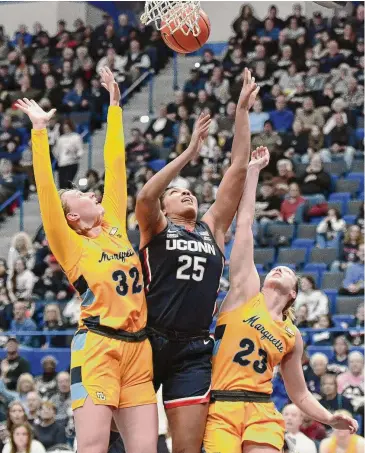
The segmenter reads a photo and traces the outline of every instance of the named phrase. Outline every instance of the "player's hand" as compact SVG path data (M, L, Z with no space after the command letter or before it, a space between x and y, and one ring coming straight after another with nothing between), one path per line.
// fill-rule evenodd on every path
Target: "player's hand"
M244 70L244 80L238 103L238 108L242 108L246 110L250 110L254 103L256 99L258 93L260 89L255 82L255 79L251 76L251 71L246 68Z
M333 428L339 430L348 430L352 434L356 433L358 429L358 424L356 420L351 417L348 416L343 414L333 414L328 424Z
M191 140L191 144L194 148L199 147L202 143L207 137L209 133L209 129L211 124L211 119L209 114L205 115L201 113L196 122L194 128Z
M256 167L260 171L268 165L270 158L270 154L267 147L261 146L260 146L253 151L251 155L251 159L249 163L249 167Z
M56 111L56 109L53 109L46 113L34 100L29 100L26 98L18 99L15 106L28 116L32 123L34 129L42 129L47 127L49 121Z
M110 69L107 67L103 67L100 71L101 80L101 84L110 94L110 105L119 105L121 97L119 87L116 81L115 80L114 76Z

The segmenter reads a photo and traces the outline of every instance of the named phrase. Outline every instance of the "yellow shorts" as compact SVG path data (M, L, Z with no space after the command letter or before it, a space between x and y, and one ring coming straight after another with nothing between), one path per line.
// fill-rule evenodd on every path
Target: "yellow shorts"
M156 403L156 398L153 383L152 352L149 340L145 340L141 342L127 342L100 335L89 331L85 331L74 336L71 347L71 388L72 410L82 407L87 397L90 396L94 404L108 405L117 408L123 408Z
M204 448L206 453L242 453L242 445L244 441L249 441L261 444L268 444L281 451L284 443L284 434L285 424L282 416L276 409L274 403L259 403L235 401L235 402L216 401L210 405L204 438Z

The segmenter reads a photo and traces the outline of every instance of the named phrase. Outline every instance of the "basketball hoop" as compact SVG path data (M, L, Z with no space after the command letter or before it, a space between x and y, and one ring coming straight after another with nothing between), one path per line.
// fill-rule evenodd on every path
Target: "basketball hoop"
M145 4L145 10L141 17L141 22L146 25L154 22L158 31L167 26L172 34L178 30L181 29L184 34L187 35L191 33L195 36L199 36L200 30L198 23L200 6L200 0L194 0L166 1L162 0L147 0Z

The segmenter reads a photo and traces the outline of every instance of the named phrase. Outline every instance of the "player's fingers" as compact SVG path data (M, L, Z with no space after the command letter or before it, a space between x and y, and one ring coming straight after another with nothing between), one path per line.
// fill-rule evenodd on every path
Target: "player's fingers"
M250 70L247 69L247 83L250 84L251 82L252 75Z
M33 106L38 107L38 104L33 100L30 101Z
M25 98L23 98L23 101L28 105L26 106L32 107L32 105L29 99Z
M21 105L18 101L16 104L15 102L15 107L20 110L24 112L25 114L27 111L27 106L25 106Z
M106 67L106 71L109 76L113 77L113 74L109 67Z
M52 108L48 114L48 119L49 119L56 113L56 109L54 108L53 110Z
M256 83L252 83L254 84L251 84L249 93L250 95L255 91L257 87Z
M107 84L103 82L102 81L101 86L103 86L106 90L107 88Z
M244 85L246 85L248 80L248 70L246 67L244 70Z
M258 94L260 90L260 86L256 86L256 87L253 93L254 93L255 96L257 96L257 94Z
M18 105L23 108L27 108L27 106L23 100L22 99L18 99L17 102Z

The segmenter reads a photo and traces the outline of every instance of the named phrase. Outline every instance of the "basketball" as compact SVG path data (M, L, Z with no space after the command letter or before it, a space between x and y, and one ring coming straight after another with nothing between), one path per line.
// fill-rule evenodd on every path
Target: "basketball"
M172 34L168 26L162 24L161 33L163 39L167 46L176 52L183 54L191 53L199 49L205 44L209 37L211 28L209 19L205 12L200 8L199 14L200 16L198 22L200 32L198 36L194 36L190 31L187 35L180 29L177 30ZM187 25L184 25L185 31L189 31Z

